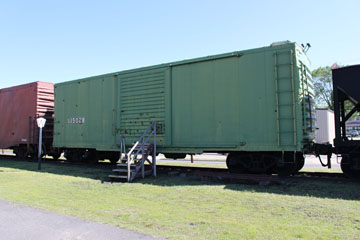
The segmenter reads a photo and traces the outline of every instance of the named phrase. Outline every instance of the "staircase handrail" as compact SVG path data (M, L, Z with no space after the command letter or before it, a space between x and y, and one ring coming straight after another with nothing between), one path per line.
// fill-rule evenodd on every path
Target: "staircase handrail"
M122 154L125 154L126 156L126 151L125 138L124 136L120 135L120 158L122 158Z
M145 143L147 143L151 136L154 136L154 143L156 140L156 120L154 120L148 127L138 140L129 151L127 154L127 161L128 177L128 181L130 181L131 174L130 167L132 160L136 160L131 158L131 155L139 144L141 141L144 146ZM137 150L134 156L138 156L136 155L141 151L139 150L143 150L143 146L142 147L142 148ZM145 136L147 136L148 133L148 137L144 140ZM148 132L152 129L153 129L149 134Z

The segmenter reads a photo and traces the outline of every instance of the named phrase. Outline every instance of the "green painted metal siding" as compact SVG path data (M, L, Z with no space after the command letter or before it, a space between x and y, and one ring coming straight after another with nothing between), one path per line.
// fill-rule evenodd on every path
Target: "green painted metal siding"
M117 82L115 76L108 76L106 77L97 77L90 80L92 81L80 81L70 82L66 84L55 86L55 94L56 98L55 103L57 109L55 115L55 129L54 131L55 137L54 146L78 148L92 148L107 149L118 148L115 144L115 137L114 132L116 124Z
M238 56L178 66L173 67L172 81L173 99L172 105L173 135L173 146L179 146L236 147L240 145L247 144L264 145L274 137L270 131L267 131L270 127L263 117L269 114L274 115L269 109L265 109L267 83L266 85L265 69L264 62L257 63L258 55L264 55L262 53L248 55ZM261 134L261 138L257 137Z
M200 153L204 151L289 151L302 150L306 128L303 98L311 83L311 79L303 80L302 70L309 65L306 55L296 43L282 45L243 51L125 71L57 84L55 90L56 97L55 106L55 136L54 145L58 147L72 147L95 148L102 150L111 150L118 149L120 135L125 136L127 146L138 138L152 120L158 120L158 152L171 152ZM85 123L79 124L68 123L67 119L72 117L85 117Z
M293 71L293 57L291 49L279 51L271 51L271 49L264 49L263 51L196 63L191 63L173 67L172 78L173 93L172 97L173 143L175 147L185 146L190 147L216 147L233 148L251 151L256 150L287 150L297 148L296 117L296 112L293 99L298 99L294 87L295 77ZM187 129L185 135L182 129Z

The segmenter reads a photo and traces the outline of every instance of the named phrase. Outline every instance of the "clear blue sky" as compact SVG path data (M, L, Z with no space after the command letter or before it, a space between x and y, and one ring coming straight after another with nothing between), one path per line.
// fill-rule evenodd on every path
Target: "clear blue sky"
M360 63L360 1L330 1L275 1L206 0L159 1L155 0L149 1L104 0L100 1L84 0L40 1L0 0L0 88L35 81L61 82L111 72L190 58L265 46L275 41L288 40L304 43L310 42L312 46L308 53L312 63L312 68L329 65L335 62L342 64Z

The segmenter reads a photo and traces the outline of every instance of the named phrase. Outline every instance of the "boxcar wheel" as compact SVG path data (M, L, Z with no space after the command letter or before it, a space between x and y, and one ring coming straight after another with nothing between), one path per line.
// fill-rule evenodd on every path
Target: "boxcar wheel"
M299 172L304 166L305 162L305 159L303 154L299 152L296 155L296 162L295 173Z
M342 159L340 165L341 169L345 175L346 175L352 178L359 179L360 179L360 170L354 169L354 168L356 161L359 165L360 161L360 156L355 155L355 156L343 155L342 154Z
M113 153L113 154L109 156L109 161L112 163L110 164L115 164L119 161L120 157L120 153Z
M244 153L240 155L240 161L242 165L243 165L247 172L251 173L258 174L270 173L272 168L273 168L276 163L277 159L274 155L268 153L262 152L250 152L248 153Z
M275 166L274 171L280 176L289 176L295 173L297 169L298 168L302 165L301 164L301 158L298 165L297 161L298 162L296 157L294 160L294 153L286 152L285 152L282 166Z
M51 155L54 160L58 160L60 158L61 154L62 153L52 153Z
M287 163L285 162L283 166L279 167L280 166L275 167L275 173L276 173L280 176L287 177L285 176L290 176L292 174L296 171L296 167L297 167L295 163Z
M97 151L86 151L83 156L83 157L85 161L93 164L98 163L99 159L99 155Z
M79 151L75 150L66 150L64 153L64 157L65 157L67 161L74 162L78 162L83 161L83 153Z
M15 153L16 157L21 158L25 158L26 156L26 150L22 149L17 149Z
M64 158L65 156L66 160L71 162L75 160L74 158L74 154L71 152L66 150L64 153Z
M246 171L246 169L241 162L241 154L237 153L229 153L226 159L226 164L230 172L239 173L245 173Z

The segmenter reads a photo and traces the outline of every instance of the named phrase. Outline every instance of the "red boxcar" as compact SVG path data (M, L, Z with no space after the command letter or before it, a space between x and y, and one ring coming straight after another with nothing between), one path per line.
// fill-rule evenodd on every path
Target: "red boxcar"
M51 155L55 158L59 157L59 153L52 148L53 134L54 108L54 88L52 83L42 82L35 82L9 88L1 89L0 94L0 149L13 149L15 154L20 157L31 156L36 156L38 147L38 138L39 130L36 123L36 119L39 117L43 117L47 119L46 125L43 130L43 149L44 153Z

